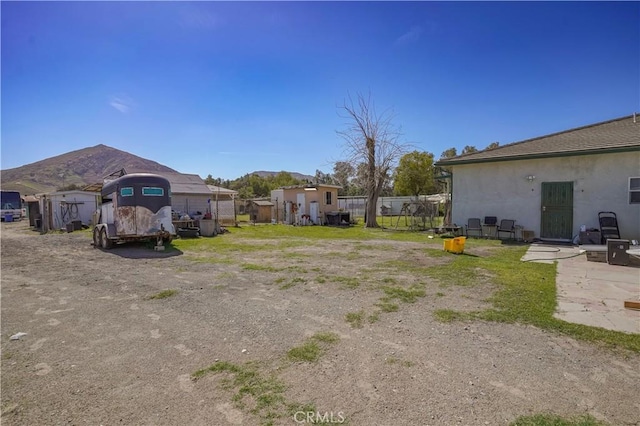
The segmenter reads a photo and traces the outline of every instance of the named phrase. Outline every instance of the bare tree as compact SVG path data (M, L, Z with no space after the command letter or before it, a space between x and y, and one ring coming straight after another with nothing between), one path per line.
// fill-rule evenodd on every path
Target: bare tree
M336 132L346 141L344 153L347 161L357 170L359 164L365 164L366 176L366 183L365 190L367 199L365 227L378 227L376 205L381 192L386 182L390 178L392 170L399 158L408 150L408 146L399 142L400 132L392 123L393 114L388 110L378 116L370 95L366 98L359 93L355 102L350 96L341 107L344 113L343 117L349 120L344 129Z

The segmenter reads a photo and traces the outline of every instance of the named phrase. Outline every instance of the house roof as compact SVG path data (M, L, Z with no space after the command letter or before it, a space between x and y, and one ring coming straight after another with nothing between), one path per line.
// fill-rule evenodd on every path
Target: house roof
M277 189L312 189L327 188L338 189L342 188L342 187L338 185L320 184L307 184L303 185L300 185L284 186Z
M213 194L214 193L222 195L237 195L238 193L237 191L217 186L213 185L207 185L207 186Z
M169 173L165 172L155 173L169 180L171 187L171 192L174 194L203 194L210 195L211 191L201 178L195 174Z
M640 116L632 115L551 134L513 143L496 148L439 160L435 165L440 166L526 159L602 153L640 150Z

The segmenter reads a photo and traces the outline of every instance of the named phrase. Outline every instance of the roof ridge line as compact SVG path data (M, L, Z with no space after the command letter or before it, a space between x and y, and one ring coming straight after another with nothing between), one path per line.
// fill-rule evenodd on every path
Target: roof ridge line
M607 120L600 122L594 123L573 128L548 134L539 136L519 141L513 142L490 149L493 151L499 151L500 149L541 139L545 138L559 135L571 132L585 129L617 121L620 121L634 117L634 115L638 114L638 118L640 121L640 113L635 113L630 115ZM455 157L451 157L451 159L456 158L462 158L482 152L487 151L486 147L484 150L459 155ZM445 157L445 159L441 158L440 160L447 160Z

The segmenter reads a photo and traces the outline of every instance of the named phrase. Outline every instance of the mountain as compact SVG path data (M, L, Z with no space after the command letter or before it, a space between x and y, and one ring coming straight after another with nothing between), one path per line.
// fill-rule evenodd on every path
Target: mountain
M117 149L100 144L95 146L74 151L19 167L1 171L1 184L3 190L17 190L26 195L54 191L59 188L73 184L80 186L101 182L104 177L123 168L129 173L138 172L176 172L175 170L160 164Z
M313 182L315 180L315 176L303 174L296 172L285 172L290 174L294 178L298 180L307 181ZM248 175L257 175L263 178L277 175L277 174L281 172L267 171L254 171Z

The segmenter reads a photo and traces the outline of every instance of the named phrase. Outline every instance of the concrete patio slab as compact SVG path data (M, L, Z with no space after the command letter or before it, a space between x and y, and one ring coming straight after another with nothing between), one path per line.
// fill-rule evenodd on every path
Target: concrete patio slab
M640 311L624 309L624 300L640 300L640 264L636 261L630 262L630 266L611 265L607 263L587 261L586 256L578 247L564 246L556 246L533 244L521 260L545 263L558 262L556 280L558 305L554 317L570 322L605 328L618 331L640 334Z

